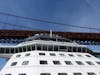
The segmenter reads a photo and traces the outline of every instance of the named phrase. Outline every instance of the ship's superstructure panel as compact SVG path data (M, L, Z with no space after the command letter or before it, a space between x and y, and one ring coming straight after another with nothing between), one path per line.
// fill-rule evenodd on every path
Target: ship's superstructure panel
M58 73L65 73L69 75L77 75L73 73L82 73L79 75L83 74L81 75L89 75L88 73L95 73L96 75L100 75L100 60L97 58L87 53L80 53L70 52L64 53L66 52L61 52L45 51L29 51L31 52L18 53L13 55L6 65L1 72L1 74L6 75L6 74L17 75L25 73L27 75L31 75L29 74L33 75L33 74L37 75L41 75L41 73L50 73L50 75L58 75ZM48 74L44 74L42 75L46 75ZM91 75L93 74L89 74Z
M26 41L19 44L15 46L11 47L4 47L6 48L1 47L0 54L1 52L0 56L3 57L9 58L12 54L12 56L9 60L5 66L1 71L0 74L3 75L100 75L100 59L97 58L92 55L93 53L92 51L85 46L84 45L80 45L67 39L58 36L52 35L51 35L48 37L47 33L46 35L41 34L41 35L36 34L34 37L30 37L24 40L26 40Z

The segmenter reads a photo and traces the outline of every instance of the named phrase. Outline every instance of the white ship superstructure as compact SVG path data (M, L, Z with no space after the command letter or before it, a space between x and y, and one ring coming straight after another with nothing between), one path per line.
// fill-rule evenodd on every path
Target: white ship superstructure
M2 70L1 69L0 75L100 75L100 59L99 59L92 55L92 51L85 46L84 45L80 45L67 39L61 37L56 35L50 35L50 36L47 34L36 34L35 36L27 38L25 42L21 43L16 46L10 47L1 47L0 53L0 57L9 58L10 58L7 63Z

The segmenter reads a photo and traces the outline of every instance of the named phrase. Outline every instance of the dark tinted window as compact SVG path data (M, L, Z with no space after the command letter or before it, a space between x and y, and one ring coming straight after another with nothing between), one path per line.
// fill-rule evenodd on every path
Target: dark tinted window
M49 73L42 73L39 75L52 75Z
M68 47L68 52L72 52L72 47Z
M25 56L30 56L30 53L26 53Z
M68 65L72 65L72 62L70 61L66 61L64 62Z
M72 54L68 54L69 56L74 57L74 55Z
M27 50L30 51L31 51L31 47L29 46L27 46Z
M28 65L29 61L23 61L22 65Z
M47 51L47 45L43 45L43 50Z
M96 75L96 74L92 72L90 72L86 74L90 75Z
M5 48L5 52L1 47L2 51L2 53L6 52L4 53L10 53L10 48Z
M80 61L76 61L77 64L80 65L85 65Z
M67 47L65 46L59 46L59 49L67 49Z
M26 75L26 73L21 73L18 75Z
M22 55L19 54L15 57L20 57Z
M19 50L17 49L19 48L15 48L15 53L18 53Z
M60 53L58 54L61 56L66 56L64 54Z
M82 48L82 52L86 52L86 48Z
M7 75L12 75L10 74L4 74Z
M0 48L0 53L6 53L6 48Z
M50 56L56 56L56 54L54 53L50 53Z
M35 45L31 45L32 50L35 50Z
M88 57L92 57L90 55L86 55Z
M9 52L14 53L14 48L9 49L12 51Z
M78 54L77 55L77 56L82 57L82 55Z
M23 46L23 52L26 52L27 51L27 47L25 46Z
M88 61L85 62L90 65L94 65L92 62Z
M83 75L80 73L72 73L75 75Z
M58 73L58 75L67 75L67 73Z
M73 52L77 52L77 48L75 47L73 47Z
M60 63L60 61L53 61L53 62L55 65L59 65Z
M54 47L54 51L58 51L58 46L56 44Z
M53 45L49 45L48 47L48 51L53 51Z
M96 63L100 65L100 62L96 62Z
M78 47L78 52L82 52L82 48L80 47Z
M18 62L15 62L11 63L11 66L15 66L17 63Z
M43 55L44 57L45 53L39 53L39 55Z
M19 52L22 52L23 51L22 47L19 47Z
M47 61L45 60L40 60L40 64L47 64Z
M41 48L42 48L40 44L37 44L37 50L41 50Z

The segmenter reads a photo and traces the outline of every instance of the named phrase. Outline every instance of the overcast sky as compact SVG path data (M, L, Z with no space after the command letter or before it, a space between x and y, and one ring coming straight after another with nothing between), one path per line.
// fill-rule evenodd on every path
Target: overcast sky
M0 0L0 12L1 12L23 16L33 18L45 20L57 22L68 24L80 26L92 27L100 29L100 4L100 0ZM0 22L6 22L8 23L26 26L30 28L24 28L16 26L11 26L4 24L2 24L0 23L0 29L29 29L31 28L31 30L37 29L48 30L52 29L54 31L66 31L71 32L69 31L76 32L96 32L100 33L100 30L99 31L95 30L86 29L74 28L66 25L66 26L52 24L40 22L29 20L22 19L18 18L10 17L5 15L1 15L0 13ZM1 61L0 59L0 69L4 64L5 62L3 58ZM94 48L96 47L91 47Z

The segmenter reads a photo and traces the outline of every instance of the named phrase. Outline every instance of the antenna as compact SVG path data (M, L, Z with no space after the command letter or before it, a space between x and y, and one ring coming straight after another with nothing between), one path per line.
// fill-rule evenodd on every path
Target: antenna
M50 28L50 37L52 37L52 30Z

